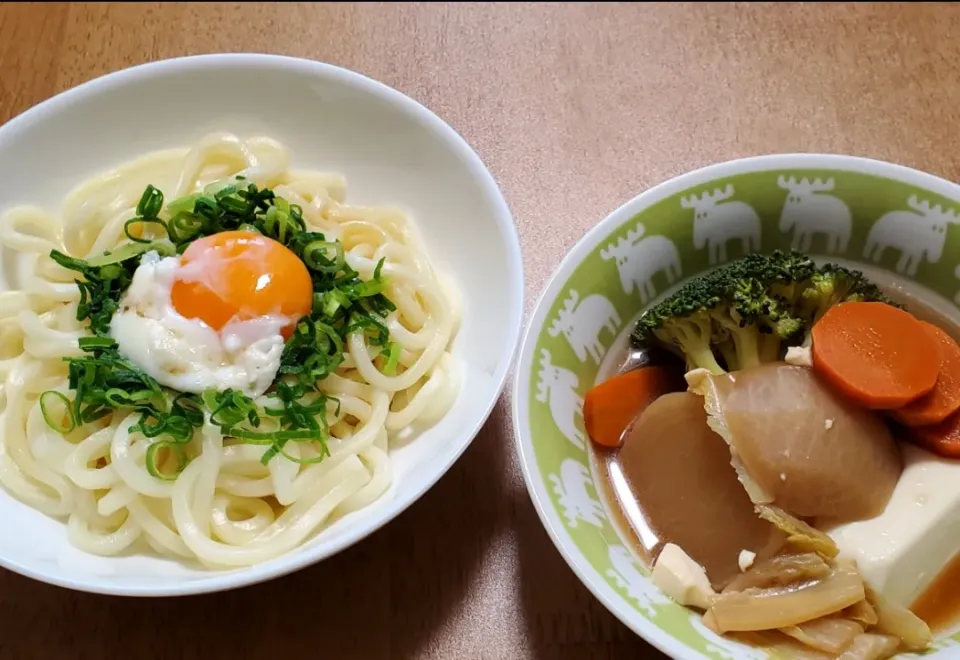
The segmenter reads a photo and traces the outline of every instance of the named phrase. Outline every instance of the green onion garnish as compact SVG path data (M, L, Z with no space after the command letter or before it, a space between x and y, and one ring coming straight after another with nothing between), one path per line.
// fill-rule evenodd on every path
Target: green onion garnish
M72 431L77 426L71 408L71 403L67 396L60 392L53 390L49 390L42 393L39 399L40 408L44 419L50 428L62 434L66 434ZM57 405L62 406L62 410L56 411L55 409ZM66 419L66 423L62 422Z
M179 443L164 441L156 441L148 446L145 457L145 467L150 475L157 478L170 481L174 480L186 466L188 462L186 454L183 448ZM159 455L162 450L167 450L173 454L177 460L177 465L174 472L165 472L160 469L159 462Z
M396 342L390 342L381 352L382 356L385 352L387 356L387 360L383 370L386 375L395 375L398 364L401 348Z
M395 373L401 348L390 340L385 318L396 306L384 295L388 282L382 275L384 260L379 260L371 280L363 280L347 262L343 244L306 229L302 208L240 177L231 181L207 185L203 192L180 197L165 205L162 191L148 185L137 205L136 214L123 227L129 241L111 252L85 261L53 250L50 257L63 267L77 272L80 295L76 320L87 323L91 334L78 340L83 355L67 358L69 387L74 391L73 400L56 391L45 392L39 400L48 426L62 433L120 410L141 413L131 430L153 440L148 449L146 467L150 474L160 479L175 479L189 461L184 448L206 419L220 427L224 435L246 443L267 446L261 461L265 464L278 455L300 463L317 463L329 455L327 409L330 398L319 394L315 385L343 363L346 338L359 331L386 356L385 373ZM233 390L205 392L201 395L172 393L122 355L110 335L110 322L145 253L153 250L165 257L183 253L195 239L237 229L256 232L283 243L303 261L312 279L314 297L312 313L298 322L282 353L279 372L267 395L272 402L262 409L246 395ZM290 441L314 443L320 456L299 460L283 449ZM138 224L154 224L164 229L167 238L148 240L130 232ZM273 420L273 431L260 428L265 415ZM169 460L158 463L165 450L177 459L171 467Z

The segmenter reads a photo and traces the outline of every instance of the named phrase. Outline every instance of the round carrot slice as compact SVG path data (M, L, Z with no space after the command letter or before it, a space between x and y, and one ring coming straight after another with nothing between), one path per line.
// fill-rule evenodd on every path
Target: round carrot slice
M960 413L956 413L939 423L934 425L910 428L907 432L916 444L944 458L956 459L960 457Z
M937 342L918 320L906 311L882 302L850 302L835 305L812 328L812 354L814 370L838 390L860 404L871 409L886 410L900 408L933 391L938 378L940 366Z
M920 426L938 424L958 410L960 410L960 347L954 339L941 328L920 320L926 331L934 337L939 351L940 366L937 382L932 392L925 396L892 413L897 420L909 426Z

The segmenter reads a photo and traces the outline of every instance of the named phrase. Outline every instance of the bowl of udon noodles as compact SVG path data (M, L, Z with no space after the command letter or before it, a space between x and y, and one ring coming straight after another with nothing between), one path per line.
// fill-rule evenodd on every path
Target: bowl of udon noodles
M520 350L513 396L514 427L527 488L550 537L577 577L628 627L673 658L731 660L779 658L871 660L899 657L955 658L960 652L960 561L960 346L960 185L895 164L842 155L784 154L719 163L679 176L644 192L599 222L563 259L536 305Z
M51 584L92 592L139 596L189 595L252 584L303 568L357 542L397 516L436 482L468 447L499 399L519 338L523 304L522 264L515 225L498 186L475 152L449 125L408 96L359 74L318 62L269 55L229 54L160 61L109 74L46 100L0 128L0 566Z

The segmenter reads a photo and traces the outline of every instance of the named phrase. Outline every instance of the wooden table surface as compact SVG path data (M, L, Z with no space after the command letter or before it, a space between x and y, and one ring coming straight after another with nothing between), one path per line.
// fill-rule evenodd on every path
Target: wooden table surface
M552 269L582 235L610 211L650 185L701 165L741 156L784 151L840 152L881 158L960 180L960 68L960 6L949 4L455 4L111 4L0 4L0 122L82 81L131 65L181 55L230 51L272 52L323 60L372 76L424 103L452 125L476 148L503 188L519 227L525 258L528 313ZM382 531L328 561L274 582L228 593L181 599L134 600L73 593L0 571L0 660L71 658L321 658L662 658L612 617L576 579L544 533L523 484L509 422L508 392L470 449L434 489Z

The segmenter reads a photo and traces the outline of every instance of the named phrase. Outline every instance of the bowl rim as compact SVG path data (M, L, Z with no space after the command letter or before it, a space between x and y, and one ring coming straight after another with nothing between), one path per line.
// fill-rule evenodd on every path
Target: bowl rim
M504 394L507 380L519 350L525 304L524 268L518 230L509 206L493 175L473 148L455 129L430 109L393 87L347 68L311 59L245 51L241 53L217 53L168 58L135 65L100 75L54 95L26 109L0 126L0 149L5 137L46 119L49 114L80 99L118 89L131 82L199 70L241 66L282 68L295 71L309 78L331 80L367 93L387 103L438 136L447 148L458 156L493 208L492 218L501 236L506 253L506 265L511 275L508 293L515 301L506 310L508 336L499 350L500 358L490 378L494 384L493 395L473 422L459 433L459 443L447 443L454 448L440 469L406 497L392 499L374 516L340 535L329 545L299 548L273 560L247 568L211 572L209 576L150 586L110 583L94 576L81 578L59 577L27 567L0 554L0 567L41 582L77 591L108 595L139 597L187 596L230 590L253 585L287 575L329 558L356 544L392 521L416 502L448 472L473 442Z
M928 172L886 161L866 157L836 153L787 152L744 157L711 163L666 179L644 190L612 211L580 237L550 274L537 298L523 334L512 383L511 414L515 442L527 491L542 524L557 550L578 579L602 605L637 635L670 657L685 660L703 660L704 656L661 628L628 605L624 597L615 591L589 563L574 543L558 513L550 501L547 487L536 461L529 418L530 378L534 350L550 309L569 277L584 259L612 232L636 215L661 200L687 189L739 174L777 170L827 169L865 173L899 180L960 201L960 185Z

